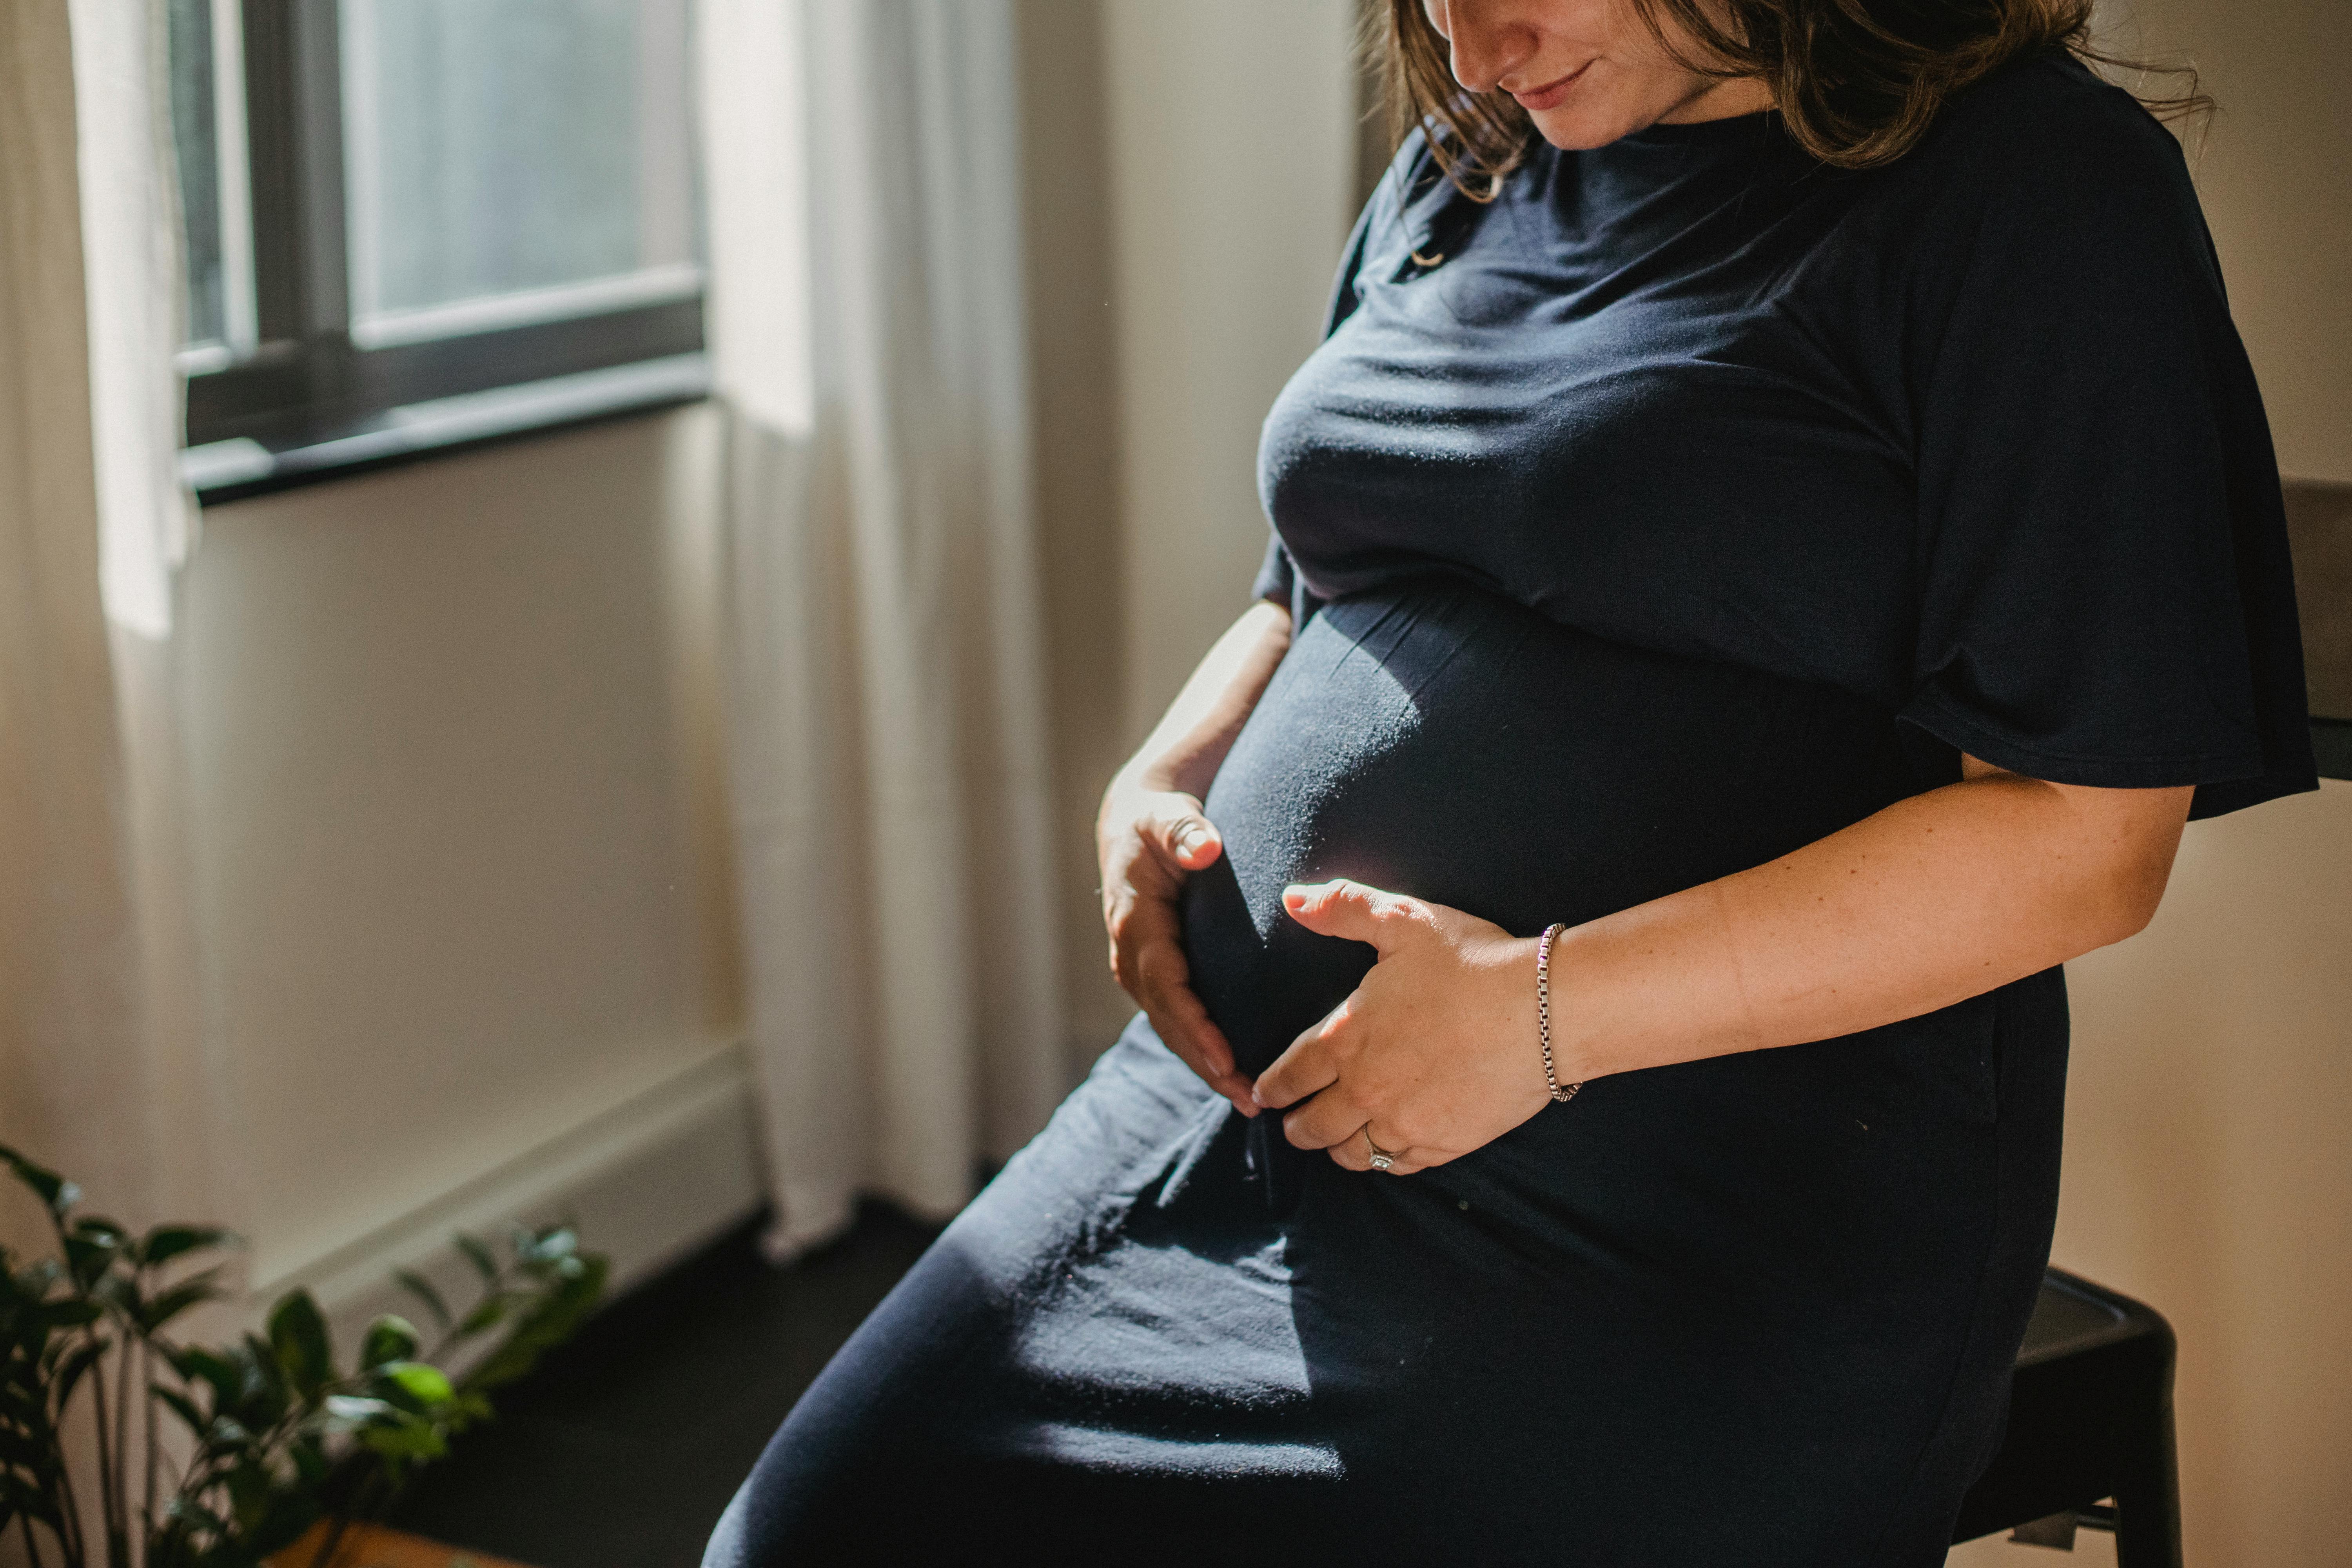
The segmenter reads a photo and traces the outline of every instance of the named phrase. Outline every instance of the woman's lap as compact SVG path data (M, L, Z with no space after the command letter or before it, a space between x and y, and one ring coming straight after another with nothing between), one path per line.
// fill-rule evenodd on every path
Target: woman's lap
M713 1541L712 1564L877 1561L989 1545L1111 1544L1128 1560L1271 1560L1315 1545L1583 1563L1926 1564L1997 1424L2006 1373L2047 1246L2064 1018L2054 973L1910 1028L1602 1080L1468 1159L1402 1181L1307 1162L1295 1209L1277 1215L1248 1173L1244 1129L1137 1020L1044 1131L942 1236L794 1407Z

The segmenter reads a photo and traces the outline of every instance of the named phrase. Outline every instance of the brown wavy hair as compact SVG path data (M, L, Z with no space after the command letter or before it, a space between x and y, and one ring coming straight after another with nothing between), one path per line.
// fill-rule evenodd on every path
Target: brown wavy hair
M1756 78L1766 83L1791 136L1817 160L1843 168L1866 168L1895 161L1916 145L1950 97L2011 60L2042 48L2062 46L2084 62L2132 73L2187 77L2185 94L2138 97L2159 120L2205 115L2213 105L2198 89L2194 69L2154 67L2109 56L2089 40L2093 0L1629 0L1658 41L1687 69L1713 79ZM1490 201L1501 180L1524 158L1536 133L1529 117L1507 92L1465 92L1452 77L1449 47L1417 0L1375 0L1366 12L1366 44L1377 71L1393 145L1416 125L1428 126L1433 154L1451 180L1473 199ZM1669 37L1670 25L1691 41L1686 48Z

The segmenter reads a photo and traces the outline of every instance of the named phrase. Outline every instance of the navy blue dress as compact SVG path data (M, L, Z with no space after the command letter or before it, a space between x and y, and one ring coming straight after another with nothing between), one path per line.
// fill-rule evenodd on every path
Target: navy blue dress
M1536 152L1490 205L1463 199L1409 142L1356 229L1324 342L1266 420L1261 489L1276 532L1259 591L1290 603L1298 634L1207 798L1229 853L1186 889L1186 943L1203 999L1254 1071L1354 986L1370 951L1305 932L1279 909L1286 881L1344 874L1465 909L1521 932L1593 918L1763 862L1958 775L1961 751L2037 778L2104 786L2195 785L2200 816L2312 786L2297 635L2271 445L2190 184L2172 140L2127 98L2055 54L2012 66L1951 105L1922 146L1887 169L1838 173L1803 156L1770 114L1643 132L1594 153ZM1093 1554L1122 1562L1296 1563L1307 1554L1657 1568L1933 1565L2002 1420L2008 1374L2045 1259L2056 1199L2067 1027L2056 969L1929 1015L1839 1039L1607 1077L1465 1158L1410 1178L1349 1173L1230 1111L1136 1019L1043 1132L958 1219L793 1409L714 1538L709 1563L738 1565Z

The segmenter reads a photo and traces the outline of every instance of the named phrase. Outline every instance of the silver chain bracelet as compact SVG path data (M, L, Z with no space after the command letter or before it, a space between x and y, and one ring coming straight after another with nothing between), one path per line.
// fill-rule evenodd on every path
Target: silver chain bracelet
M1538 939L1537 978L1538 1031L1544 1071L1551 1100L1563 1103L1572 1099L1582 1086L1580 1081L1562 1086L1558 1079L1550 1036L1549 997L1549 971L1550 955L1555 941L1566 930L1565 923L1555 922L1545 929Z

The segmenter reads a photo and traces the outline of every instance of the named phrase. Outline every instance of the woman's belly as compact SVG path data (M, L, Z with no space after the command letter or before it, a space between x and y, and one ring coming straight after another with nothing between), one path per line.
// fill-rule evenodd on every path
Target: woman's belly
M1526 935L1554 921L1578 923L1759 864L1834 831L1921 787L1906 768L1891 716L1848 694L1738 668L1641 651L1565 628L1502 597L1451 579L1425 578L1328 605L1303 627L1219 773L1205 806L1225 838L1225 858L1186 887L1185 937L1195 986L1245 1070L1256 1071L1351 990L1372 959L1368 946L1310 934L1284 913L1279 896L1286 883L1342 876L1462 909Z
M1415 1437L1398 1471L1340 1440L1351 1479L1413 1486L1442 1456L1477 1456L1446 1483L1506 1512L1560 1472L1583 1478L1750 1473L1813 1500L1893 1497L1937 1431L1967 1471L1994 1424L2053 1216L2064 1049L2063 994L2054 970L1939 1011L1848 1037L1603 1077L1466 1156L1402 1180L1359 1174L1287 1145L1273 1115L1233 1126L1139 1193L1129 1212L1170 1231L1161 1253L1229 1258L1231 1247L1183 1232L1185 1212L1257 1212L1274 1232L1318 1410ZM1185 930L1194 984L1245 1070L1257 1071L1356 985L1372 951L1305 931L1280 907L1286 882L1343 875L1464 909L1526 935L1554 920L1580 922L1773 859L1935 783L1932 752L1910 756L1891 716L1845 694L1738 668L1646 653L1567 630L1503 598L1448 580L1423 580L1330 604L1303 627L1220 772L1206 803L1227 855L1186 887ZM1486 1434L1527 1432L1537 1474L1495 1470ZM1785 1419L1811 1436L1785 1444L1759 1436Z

